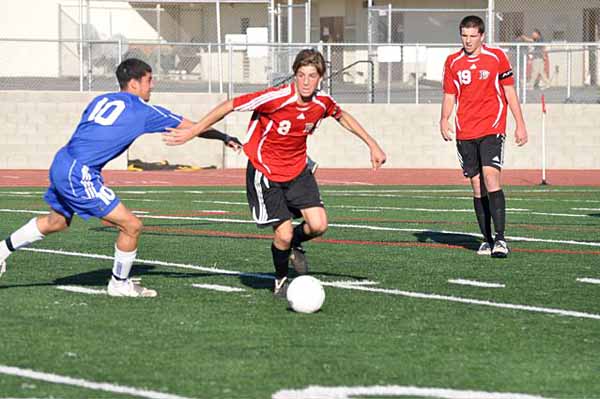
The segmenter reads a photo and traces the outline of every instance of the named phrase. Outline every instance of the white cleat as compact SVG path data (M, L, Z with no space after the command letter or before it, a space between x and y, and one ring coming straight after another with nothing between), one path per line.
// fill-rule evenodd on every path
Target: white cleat
M139 284L140 279L132 279L130 278L123 281L116 280L115 278L111 278L108 285L107 291L109 296L118 297L155 297L158 295L156 290L149 289L144 287Z
M508 255L510 251L505 240L496 240L494 244L494 246L491 252L491 256L495 258L506 258Z
M490 244L487 242L483 242L480 246L476 253L479 255L486 256L490 256L492 251Z

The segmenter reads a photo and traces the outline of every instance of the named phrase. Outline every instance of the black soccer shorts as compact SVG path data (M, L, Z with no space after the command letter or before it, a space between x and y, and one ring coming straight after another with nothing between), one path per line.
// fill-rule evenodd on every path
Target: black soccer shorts
M483 166L489 166L501 170L503 166L504 158L504 149L505 135L497 134L485 136L480 138L469 140L457 140L457 152L459 160L464 176L470 178L480 174Z
M300 210L315 207L324 207L316 180L307 166L300 175L288 182L272 182L261 172L255 169L251 162L248 162L246 174L246 185L247 199L251 214L258 227L276 226L290 219L301 217Z

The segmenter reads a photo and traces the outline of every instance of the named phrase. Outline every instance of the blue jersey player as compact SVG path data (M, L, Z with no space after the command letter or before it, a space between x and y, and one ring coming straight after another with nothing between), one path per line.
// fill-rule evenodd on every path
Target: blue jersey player
M142 223L120 200L111 189L104 184L101 172L106 163L122 154L141 134L152 132L165 132L171 128L192 126L193 122L172 113L167 109L148 103L153 85L151 66L140 60L128 58L118 66L116 73L121 91L98 96L87 106L71 139L55 156L49 172L50 186L43 197L51 208L49 214L34 218L13 233L5 240L0 242L0 274L5 271L7 258L11 252L42 239L49 234L67 229L75 213L86 220L92 217L100 218L118 227L119 231L116 241L112 276L107 289L109 295L121 297L153 297L157 295L157 291L140 286L138 281L128 278L137 253L138 239L142 230ZM205 132L202 137L220 139L230 147L239 150L239 140L214 130Z

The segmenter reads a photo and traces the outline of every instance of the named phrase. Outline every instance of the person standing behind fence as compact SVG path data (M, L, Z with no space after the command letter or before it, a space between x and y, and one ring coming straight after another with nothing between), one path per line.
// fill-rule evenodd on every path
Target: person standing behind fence
M539 79L544 83L540 87L542 90L550 87L551 83L546 68L547 56L547 52L544 46L535 45L537 46L531 46L531 48L528 55L531 63L529 82L528 86L531 88L535 87L537 80ZM533 43L540 43L544 41L540 31L538 29L534 29L531 36L521 35L520 38L525 41Z
M463 49L447 57L444 68L443 96L440 125L441 137L446 141L452 140L449 117L457 104L455 123L458 155L464 176L469 178L472 186L475 212L481 232L485 240L480 246L478 254L502 258L507 257L509 250L504 236L505 224L505 198L501 185L501 171L503 164L507 108L508 104L516 123L515 140L520 147L527 142L527 133L519 102L514 85L513 71L504 50L484 45L485 27L483 20L476 16L467 16L461 21L459 28ZM492 237L491 226L493 220L496 237Z

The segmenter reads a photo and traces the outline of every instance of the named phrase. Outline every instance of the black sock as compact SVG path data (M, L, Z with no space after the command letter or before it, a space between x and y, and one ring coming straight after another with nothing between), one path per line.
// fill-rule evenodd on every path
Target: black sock
M307 223L303 221L303 222L296 226L293 231L292 246L292 247L296 247L301 245L301 243L309 240L313 238L313 237L305 233L304 229L304 225Z
M488 243L492 243L493 239L491 231L491 214L490 209L489 200L487 196L479 198L474 197L473 199L475 211L480 230L485 239Z
M491 215L494 223L494 227L496 234L496 240L504 240L505 222L505 213L506 207L505 198L504 194L502 190L497 191L488 193L490 206Z
M13 247L12 241L10 237L9 235L9 237L5 239L5 243L7 247L10 252L14 252L15 250L14 245Z
M273 259L274 267L275 265L276 278L280 279L287 276L288 272L288 266L291 249L283 250L278 249L273 243L271 248Z

